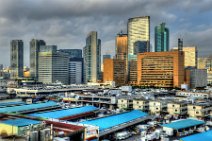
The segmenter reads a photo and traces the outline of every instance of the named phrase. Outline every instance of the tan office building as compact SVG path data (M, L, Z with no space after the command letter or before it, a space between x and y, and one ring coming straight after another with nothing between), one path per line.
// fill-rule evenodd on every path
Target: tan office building
M185 83L184 82L184 53L181 51L172 51L168 52L151 52L141 53L138 55L137 64L137 84L143 86L165 87L181 87L181 84Z
M103 70L103 82L112 81L114 81L116 85L123 85L127 83L127 79L126 68L125 70L126 66L126 62L124 60L116 59L112 59L106 58L105 60L104 58L103 65L104 63Z
M184 66L187 67L197 67L198 59L197 61L198 57L198 51L196 46L192 46L190 47L183 47L184 57ZM177 50L177 47L176 47L172 50Z
M119 33L121 34L117 34L116 39L116 59L127 60L127 56L128 42L128 38L127 34L125 34Z

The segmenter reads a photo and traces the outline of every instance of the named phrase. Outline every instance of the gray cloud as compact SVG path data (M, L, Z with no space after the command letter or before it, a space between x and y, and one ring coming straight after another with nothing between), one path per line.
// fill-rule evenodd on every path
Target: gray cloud
M9 65L9 42L13 39L23 39L25 44L25 64L28 65L29 55L28 56L29 48L29 41L34 38L44 39L49 44L56 44L60 48L82 48L85 44L85 38L89 31L94 30L98 31L99 38L102 39L102 49L103 53L108 52L114 54L115 40L116 34L122 30L126 32L128 18L138 16L151 15L151 41L153 47L154 45L153 34L154 26L162 22L166 22L168 27L170 28L171 38L171 46L176 46L177 37L182 36L186 44L194 44L200 46L199 50L201 55L207 55L211 48L211 44L210 35L212 27L212 20L208 18L212 11L210 7L212 4L212 0L203 0L197 3L192 0L179 1L177 0L128 0L76 0L27 0L0 0L0 62Z

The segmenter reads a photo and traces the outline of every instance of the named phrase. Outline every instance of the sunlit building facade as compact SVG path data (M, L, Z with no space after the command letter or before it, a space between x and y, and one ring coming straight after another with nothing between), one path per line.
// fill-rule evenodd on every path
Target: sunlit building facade
M142 53L138 55L137 66L137 81L138 85L144 86L163 87L180 87L184 82L184 53L181 51L171 51L169 52L150 52Z

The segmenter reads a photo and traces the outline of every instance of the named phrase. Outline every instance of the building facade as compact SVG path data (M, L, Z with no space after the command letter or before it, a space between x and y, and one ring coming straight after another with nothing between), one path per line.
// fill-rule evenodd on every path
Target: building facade
M161 23L160 25L155 27L155 52L158 52L169 51L169 30L166 26L165 28L165 23Z
M69 55L69 58L82 58L82 50L80 49L61 49L58 51L63 52Z
M90 82L98 82L101 78L100 79L101 75L101 40L97 38L97 32L95 31L91 31L88 35L86 39L86 45L83 49L84 65L84 77L85 83Z
M70 58L69 61L69 84L82 84L83 82L83 58Z
M103 73L103 82L114 81L116 85L123 85L127 83L127 76L125 68L126 68L126 64L124 60L116 59L104 59L103 63L104 68Z
M123 60L127 60L128 45L128 36L127 34L119 33L118 35L117 33L116 40L116 58L119 59Z
M60 82L64 84L69 84L69 77L68 71L69 59L68 54L67 54L60 52L55 51L55 46L52 46L52 51L51 48L50 50L51 46L48 46L46 52L45 50L40 52L39 53L39 67L38 71L39 73L38 78L39 82L48 83L55 83Z
M189 86L190 88L194 88L203 87L207 86L207 70L205 69L188 68L187 68L185 71L185 81Z
M40 50L41 45L42 46L45 46L46 44L44 40L42 40L32 39L30 42L30 74L31 78L36 79L34 80L38 80L38 58Z
M10 59L12 73L11 74L11 78L14 78L23 77L23 67L24 63L23 65L24 61L23 63L24 59L23 61L24 53L24 44L22 40L12 40L10 46L11 44L11 47L10 54L11 52Z
M208 57L202 58L198 58L198 69L207 69L207 83L210 85L212 85L212 57L210 56Z
M128 21L128 55L128 61L132 60L136 60L137 59L137 55L135 51L135 50L139 50L140 47L143 48L143 45L146 44L146 46L144 50L144 53L146 50L146 52L150 51L150 17L148 16L143 16L145 17L140 17L130 18Z
M180 87L183 82L184 84L184 53L181 51L171 51L169 52L150 52L142 53L138 55L137 66L137 84L143 86L163 87Z

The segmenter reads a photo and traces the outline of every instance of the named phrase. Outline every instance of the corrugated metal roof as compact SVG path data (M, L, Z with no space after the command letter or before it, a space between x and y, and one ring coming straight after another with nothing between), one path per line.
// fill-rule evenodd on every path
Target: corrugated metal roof
M0 113L8 113L17 112L29 110L44 108L53 106L57 106L58 104L56 102L50 101L48 102L41 103L31 104L16 106L8 107L0 108Z
M181 129L182 129L198 125L204 124L205 122L201 120L193 119L182 119L184 120L180 120L172 122L168 124L164 124L161 126L171 128L176 130Z
M19 118L17 119L11 119L3 121L0 121L0 123L2 123L14 126L22 127L23 126L27 126L33 124L31 125L42 123L40 121L28 119Z
M147 116L149 114L140 111L139 110L135 110L128 112L105 117L92 120L88 120L80 123L85 124L97 126L100 128L100 131L110 128L111 128L118 125L128 122L133 121L133 120Z
M212 130L209 130L209 131L201 133L196 134L182 138L180 139L183 141L212 141Z
M0 106L9 106L16 105L27 104L24 102L21 101L17 102L8 102L0 103Z
M93 106L85 106L83 107L74 108L62 110L57 110L49 112L44 112L40 113L30 114L30 116L38 117L47 118L61 118L65 117L72 116L85 113L90 112L97 110L99 109Z

